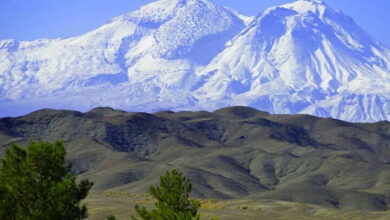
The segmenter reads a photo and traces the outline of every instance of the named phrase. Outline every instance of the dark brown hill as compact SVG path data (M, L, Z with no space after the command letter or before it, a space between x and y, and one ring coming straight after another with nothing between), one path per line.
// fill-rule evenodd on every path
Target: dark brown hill
M95 190L100 191L109 189L145 192L151 184L155 184L160 174L173 168L179 168L194 181L194 196L198 197L223 199L251 197L303 202L350 209L385 210L390 202L390 123L384 122L369 124L354 124L332 119L323 119L305 115L272 115L245 107L230 107L211 112L160 112L152 114L140 113L129 113L108 108L98 108L86 113L71 111L41 110L22 117L0 119L0 137L1 155L11 143L25 144L32 139L48 141L63 139L66 143L69 160L74 164L74 171L95 182Z

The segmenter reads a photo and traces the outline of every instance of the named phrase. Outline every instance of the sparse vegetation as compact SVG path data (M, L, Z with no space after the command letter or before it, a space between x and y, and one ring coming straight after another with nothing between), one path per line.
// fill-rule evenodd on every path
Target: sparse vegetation
M150 211L149 211L144 207L141 208L138 204L134 207L140 219L145 220L186 220L199 219L200 217L198 211L200 204L198 201L189 199L189 194L192 189L192 185L190 180L185 178L180 171L176 170L172 170L171 172L167 172L165 175L160 177L160 181L159 186L153 187L155 186L150 186L150 193L156 200L155 206L156 208ZM132 219L136 220L139 219L133 216Z
M79 204L87 195L93 184L87 180L81 181L78 185L76 182L76 176L71 174L70 169L70 165L65 162L66 153L63 141L56 141L54 144L42 142L41 143L31 142L25 149L15 144L10 147L6 152L5 158L1 161L0 170L0 219L15 220L51 220L55 219L70 220L77 220L87 217L87 207Z
M116 217L113 215L111 215L107 217L107 220L116 220Z
M82 113L70 111L42 110L23 117L0 119L0 157L4 158L6 149L13 143L23 144L32 139L59 138L64 135L69 142L67 159L74 163L73 171L92 179L96 183L85 203L88 207L88 218L92 220L106 220L107 216L114 214L117 219L129 219L133 215L137 215L133 205L137 204L150 210L154 209L155 198L144 194L161 174L165 174L167 165L186 167L186 171L190 172L195 195L204 195L199 212L202 219L209 219L213 216L218 216L222 219L308 219L314 215L320 219L390 219L388 184L390 166L386 158L390 155L388 135L390 126L388 122L369 124L355 124L303 115L271 115L251 109L233 107L211 112L161 112L152 114L136 113L126 113L109 109ZM4 210L12 210L11 198L8 189L0 188L2 207L10 206ZM296 202L288 206L283 202L276 202L272 205L264 199ZM302 202L323 207L300 206ZM248 198L253 200L249 202L241 201ZM225 199L228 194L232 199Z

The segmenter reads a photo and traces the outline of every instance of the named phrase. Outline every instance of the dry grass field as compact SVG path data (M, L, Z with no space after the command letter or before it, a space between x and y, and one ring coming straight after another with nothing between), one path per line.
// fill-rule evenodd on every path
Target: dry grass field
M206 200L200 200L202 205L200 211L201 215L201 219L210 219L215 216L218 216L220 220L298 220L303 220L307 219L320 220L386 220L390 219L390 211L350 211L325 207L302 203L267 200L253 200L249 199L239 200L222 200L208 199ZM137 194L129 192L119 192L107 191L105 192L92 192L85 202L89 208L89 220L105 220L106 216L112 214L116 215L118 220L129 220L131 215L135 215L134 208L134 204L138 203L149 208L153 207L154 201L149 195Z

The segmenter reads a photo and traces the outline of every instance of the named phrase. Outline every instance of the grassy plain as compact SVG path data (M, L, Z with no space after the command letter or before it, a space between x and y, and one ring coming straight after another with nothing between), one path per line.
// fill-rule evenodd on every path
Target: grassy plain
M201 215L201 219L210 219L214 216L218 216L220 220L298 220L376 220L386 220L390 219L390 211L351 211L320 206L302 203L268 200L239 199L235 200L226 200L207 199L200 200L202 205L200 211ZM112 214L116 215L118 220L129 220L131 215L135 214L133 206L137 203L149 208L153 208L154 201L149 195L130 193L132 192L119 192L108 191L104 192L92 192L85 202L89 208L89 220L105 220L106 216Z

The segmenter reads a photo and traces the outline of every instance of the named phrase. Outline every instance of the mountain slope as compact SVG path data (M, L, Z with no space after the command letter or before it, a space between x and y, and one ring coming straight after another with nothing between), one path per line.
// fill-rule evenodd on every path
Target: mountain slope
M12 114L6 106L16 106L20 105L25 106L25 111L45 107L66 107L85 110L100 104L119 106L122 102L125 109L131 107L131 103L140 104L153 102L157 104L159 96L166 97L165 93L176 95L170 90L177 88L183 90L190 86L196 67L206 63L222 50L225 43L244 28L244 21L231 11L205 0L161 0L145 6L134 12L115 18L109 23L93 31L81 36L68 39L46 40L39 40L31 42L19 42L14 40L0 41L0 101L3 105L0 110L1 115ZM173 102L187 104L185 100L192 97L179 97L179 101ZM58 99L62 99L64 103L57 103Z
M203 70L203 74L209 77L208 82L196 92L201 96L206 96L213 100L225 99L234 104L248 105L274 113L293 113L303 112L326 117L332 117L352 121L386 120L388 116L388 109L386 105L380 106L376 105L375 97L385 103L389 93L390 66L388 49L373 39L359 27L350 18L320 2L314 1L298 1L294 3L272 8L259 15L248 27L229 43L224 51L220 54ZM359 96L367 102L348 102L348 96ZM379 111L374 109L380 107ZM364 107L364 111L359 110Z
M250 106L273 113L303 113L352 121L369 121L388 120L390 116L390 49L378 42L363 30L349 17L317 0L304 0L268 9L254 18L247 18L231 10L217 5L207 0L159 0L126 15L120 16L98 29L81 36L68 39L42 40L30 42L0 41L0 115L17 115L44 107L72 109L86 111L97 106L108 106L135 111L153 111L165 109L177 110L190 109L215 109L223 106L238 105Z
M27 144L31 139L49 141L64 139L67 148L68 158L73 164L74 172L95 182L94 191L123 190L139 193L145 193L150 185L155 184L162 173L173 168L181 169L194 183L193 196L202 198L239 199L269 199L302 202L355 210L385 210L390 200L390 149L390 124L386 122L370 124L356 124L330 119L322 119L306 115L272 115L245 107L232 107L210 112L160 112L152 114L140 113L129 113L108 108L98 108L86 113L67 111L41 110L22 117L0 119L0 157L11 143Z

